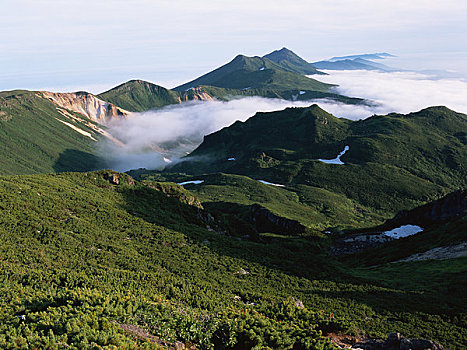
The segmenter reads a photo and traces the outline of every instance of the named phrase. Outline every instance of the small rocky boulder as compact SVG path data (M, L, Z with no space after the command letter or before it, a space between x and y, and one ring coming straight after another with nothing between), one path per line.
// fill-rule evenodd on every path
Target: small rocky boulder
M105 180L109 181L110 184L115 185L125 184L128 185L134 185L135 183L133 179L133 178L126 174L113 171L104 171L102 176Z

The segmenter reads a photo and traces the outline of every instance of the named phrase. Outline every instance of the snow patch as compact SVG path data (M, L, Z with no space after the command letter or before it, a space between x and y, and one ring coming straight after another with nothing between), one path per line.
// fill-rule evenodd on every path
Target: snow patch
M327 164L334 164L341 165L346 164L339 159L349 150L349 146L345 146L344 149L336 158L332 159L318 159L318 160Z
M299 94L302 95L306 93L305 91L299 91Z
M193 181L189 181L178 183L178 185L182 185L181 186L189 184L200 184L204 182L204 180L191 180Z
M265 67L263 67L258 70L262 71L265 70Z
M278 187L285 187L285 185L272 183L264 180L257 180L260 182L266 185L270 185Z
M166 163L170 163L173 162L169 159L165 157L163 157L163 161Z
M392 230L383 232L383 234L392 238L396 239L410 236L420 232L424 230L420 226L414 225L404 225L399 227Z
M236 161L236 158L232 157L227 159L229 160L227 161Z

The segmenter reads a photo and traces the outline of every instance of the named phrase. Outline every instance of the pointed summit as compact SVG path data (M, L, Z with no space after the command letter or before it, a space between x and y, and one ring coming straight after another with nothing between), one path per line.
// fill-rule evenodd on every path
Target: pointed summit
M235 58L228 63L194 80L179 86L172 90L182 92L195 87L204 86L211 86L220 88L244 90L255 89L262 89L273 90L276 92L296 90L309 91L328 92L331 85L303 76L303 74L314 74L307 70L307 73L297 73L296 69L287 68L286 64L279 64L265 57L237 55ZM294 61L301 60L297 55Z
M306 75L313 74L325 74L320 72L310 63L306 61L292 51L285 47L282 48L282 49L274 51L262 57L268 59L274 62L279 65L283 69L288 71Z

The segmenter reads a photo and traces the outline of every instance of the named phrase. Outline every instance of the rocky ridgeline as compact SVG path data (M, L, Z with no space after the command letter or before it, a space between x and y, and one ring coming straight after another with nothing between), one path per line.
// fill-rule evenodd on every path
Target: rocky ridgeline
M213 101L214 99L213 97L209 95L206 91L204 91L202 87L194 87L184 92L179 98L179 102L196 101Z
M65 108L73 112L79 113L100 124L107 124L110 120L124 118L131 113L112 104L104 101L91 94L86 92L68 93L56 93L43 91L41 92L42 96L61 108Z
M431 225L440 223L467 215L467 190L463 189L449 194L435 201L408 211L406 210L400 212L392 219L387 221L384 226L391 228L407 224L418 225L422 227L427 227Z

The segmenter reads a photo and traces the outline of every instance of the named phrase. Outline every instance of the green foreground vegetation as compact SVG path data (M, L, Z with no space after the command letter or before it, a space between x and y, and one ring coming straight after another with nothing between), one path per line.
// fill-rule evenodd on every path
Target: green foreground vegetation
M127 325L138 327L167 342L179 341L194 344L201 349L286 348L295 349L333 349L333 345L323 336L330 332L356 333L363 332L370 336L383 337L390 331L399 331L409 337L430 338L456 350L465 347L467 340L466 298L461 288L446 286L446 281L454 281L460 286L466 284L465 260L461 260L445 269L446 261L392 264L383 264L377 267L354 266L354 262L342 262L326 255L331 238L323 236L303 236L291 237L276 235L254 241L238 239L212 227L223 227L225 218L207 215L194 195L174 184L133 181L128 175L102 171L98 172L0 177L0 348L156 348L160 346L123 329ZM298 308L293 298L301 300L306 308Z

